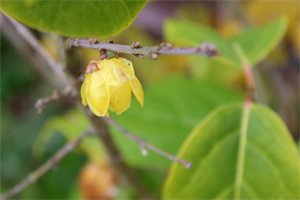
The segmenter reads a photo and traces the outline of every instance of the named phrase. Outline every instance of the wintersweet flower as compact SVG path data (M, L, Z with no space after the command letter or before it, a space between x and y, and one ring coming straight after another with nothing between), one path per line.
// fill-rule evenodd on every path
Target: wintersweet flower
M132 62L124 58L110 58L112 59L97 60L93 60L88 64L85 75L85 79L81 88L81 96L83 105L86 106L88 105L90 109L95 115L100 116L109 116L108 109L119 114L125 111L130 107L131 99L131 91L132 91L141 105L143 106L144 99L144 95L143 90L141 84L135 75L133 67Z

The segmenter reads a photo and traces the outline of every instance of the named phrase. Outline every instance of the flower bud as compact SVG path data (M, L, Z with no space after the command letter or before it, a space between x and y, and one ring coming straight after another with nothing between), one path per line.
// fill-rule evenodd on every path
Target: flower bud
M144 95L143 90L141 84L135 75L132 63L128 60L124 58L111 58L113 59L92 60L87 67L84 82L81 88L81 92L82 102L84 106L88 105L91 110L95 115L100 116L109 116L108 109L119 114L125 111L130 107L131 99L131 91L132 91L141 105L143 106L144 99Z

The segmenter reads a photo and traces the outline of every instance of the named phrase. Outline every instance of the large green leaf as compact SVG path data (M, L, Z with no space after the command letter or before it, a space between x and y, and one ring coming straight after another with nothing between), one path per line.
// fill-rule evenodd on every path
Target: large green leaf
M180 151L179 156L192 162L192 167L188 170L174 162L165 184L163 195L164 199L299 199L299 162L296 146L283 122L276 114L266 107L261 105L250 104L246 110L241 104L234 104L220 107L214 111L201 123L197 127L191 134L185 142Z
M145 106L142 108L137 101L133 98L130 109L118 116L113 115L118 122L141 138L171 154L176 154L186 137L196 124L206 116L213 109L223 104L231 102L242 102L242 95L227 88L210 82L197 81L182 77L172 77L150 88L145 88ZM164 168L168 167L172 162L157 154L150 151L147 157L142 156L139 146L125 136L121 133L112 128L113 134L125 158L133 165L138 166Z
M136 17L145 4L147 0L132 1L128 0L110 1L92 1L88 0L78 1L48 1L29 0L25 1L1 1L1 9L6 13L14 18L18 21L34 28L47 31L56 32L64 35L78 37L105 36L115 35L119 33L130 25Z
M276 46L279 43L286 31L288 23L286 17L282 17L260 28L253 28L245 31L235 37L232 38L231 41L238 43L242 49L250 64L254 65L264 59Z

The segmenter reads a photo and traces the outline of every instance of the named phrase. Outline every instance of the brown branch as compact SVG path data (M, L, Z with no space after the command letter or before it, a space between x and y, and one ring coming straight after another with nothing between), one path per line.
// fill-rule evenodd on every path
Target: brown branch
M172 155L167 153L160 149L154 146L139 138L127 130L111 118L104 118L107 124L111 125L118 129L119 131L123 133L129 138L138 144L139 144L140 147L143 155L147 155L147 149L148 149L161 155L171 160L179 163L182 164L188 169L191 167L191 162L186 161L182 159L176 157Z
M174 47L169 43L163 43L157 46L147 47L143 47L139 46L139 42L136 42L131 45L126 45L114 44L110 42L99 42L95 39L80 39L78 38L76 39L71 38L66 41L66 48L83 47L100 50L102 49L113 52L117 53L121 53L132 54L138 57L142 58L148 55L152 59L157 59L159 54L171 55L172 54L183 55L187 54L192 55L202 55L210 57L220 55L215 45L210 43L204 43L198 47Z
M7 199L15 195L31 184L35 183L40 177L51 169L55 167L65 156L80 144L83 139L93 134L89 129L76 139L71 142L68 143L63 147L53 156L45 163L36 170L30 174L22 181L16 185L10 190L1 196L0 199Z
M88 117L91 124L94 132L101 140L106 149L110 159L113 165L120 173L120 175L123 175L130 183L135 189L138 194L141 198L142 199L153 199L153 197L139 180L136 173L133 170L130 166L128 166L116 144L108 131L107 126L107 125L102 119L104 118L100 118L93 114L87 107L83 107L82 103L78 102L81 107L84 111Z
M106 149L106 150L113 165L120 173L120 175L124 176L132 185L135 189L137 193L142 199L146 199L153 198L151 194L147 190L141 183L131 167L129 167L122 157L121 153L118 148L116 144L108 131L107 126L103 120L92 113L89 108L83 106L78 92L75 91L80 91L81 85L77 82L75 78L76 76L71 73L67 71L64 71L67 77L69 82L69 86L74 92L74 96L76 97L77 105L84 110L92 126L94 132L101 140ZM75 64L70 62L76 59L71 56L76 56L71 52L74 50L67 50L64 46L65 40L64 38L55 36L55 39L59 54L60 58L60 61L65 69L69 69Z
M52 59L46 51L40 44L39 42L33 35L29 30L29 29L24 26L8 16L6 16L14 27L15 27L16 30L25 41L37 52L41 55L41 56L52 69L58 76L63 82L63 83L67 85L68 83L68 81L62 69L55 60ZM2 14L1 18L3 16Z
M38 113L42 113L45 106L49 103L53 101L57 101L62 98L69 96L70 96L71 92L68 88L67 89L63 91L64 92L58 90L54 90L52 95L48 97L44 98L42 98L38 99L35 105L36 110L37 108Z

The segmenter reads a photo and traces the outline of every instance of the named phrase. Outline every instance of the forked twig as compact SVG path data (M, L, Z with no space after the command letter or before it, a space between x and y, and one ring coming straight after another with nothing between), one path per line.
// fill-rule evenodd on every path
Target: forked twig
M11 189L9 191L2 195L0 199L4 200L9 198L15 195L31 184L35 183L40 177L48 171L56 166L58 162L59 162L70 152L80 144L83 139L89 136L93 135L93 133L89 130L85 132L80 136L76 139L71 142L68 143L63 147L45 163L36 170L30 174L22 181L16 185Z
M53 101L57 101L62 98L69 96L71 93L71 92L68 88L63 91L58 90L54 90L52 95L48 97L43 98L39 98L36 103L35 106L36 110L37 108L38 113L42 113L45 106L49 103Z

